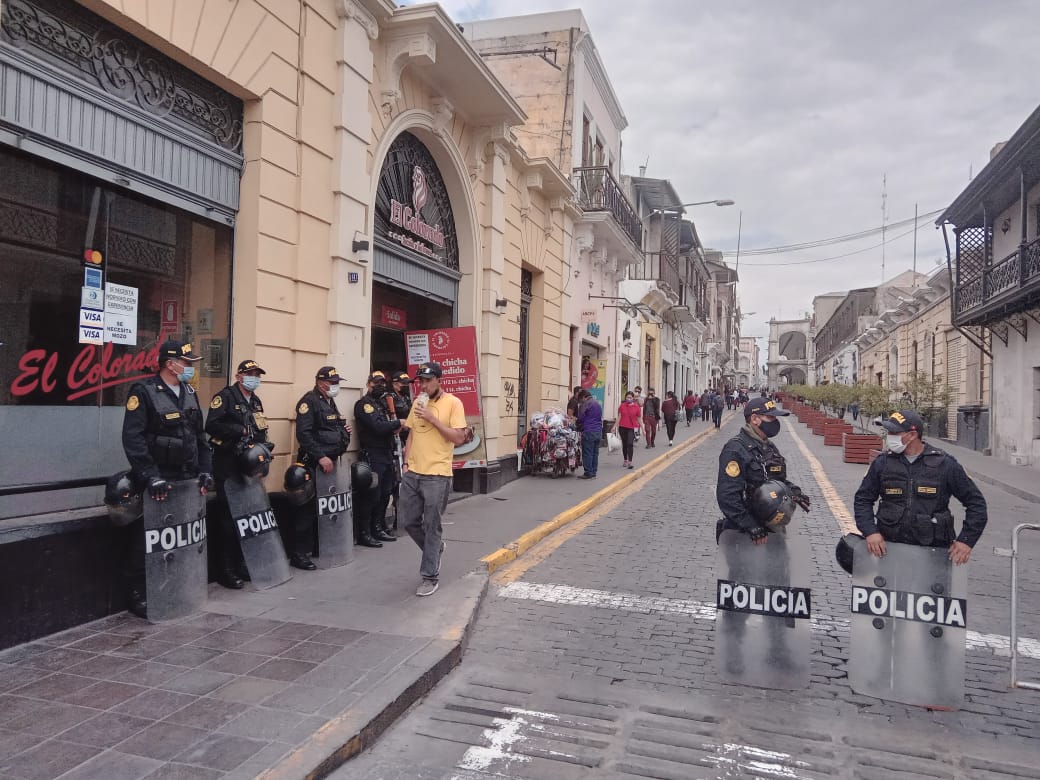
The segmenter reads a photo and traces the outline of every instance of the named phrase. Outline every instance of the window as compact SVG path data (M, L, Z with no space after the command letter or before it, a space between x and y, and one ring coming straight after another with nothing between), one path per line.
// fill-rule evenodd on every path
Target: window
M582 146L582 153L581 158L582 162L582 166L587 167L592 165L592 148L591 125L590 119L587 115L583 115Z
M1033 367L1033 383L1034 387L1033 396L1033 439L1040 439L1040 367Z
M55 484L54 491L0 497L0 518L100 504L101 488L57 489L67 481L99 479L126 467L121 444L122 411L132 383L155 372L157 345L168 335L184 336L204 359L198 364L196 385L203 406L228 380L232 230L114 188L76 173L0 149L0 287L0 424L8 434L0 454L0 487ZM125 314L118 322L110 316L107 340L99 345L80 342L80 322L96 310L81 306L93 285L107 284L110 309L117 292L123 293ZM96 267L84 263L85 249L98 251L102 262Z

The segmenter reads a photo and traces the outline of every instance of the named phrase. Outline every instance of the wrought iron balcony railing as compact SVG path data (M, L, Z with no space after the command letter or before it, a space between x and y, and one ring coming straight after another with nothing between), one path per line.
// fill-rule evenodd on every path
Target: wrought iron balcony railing
M668 288L681 302L684 297L684 284L678 268L678 259L675 255L663 253L647 253L641 261L629 267L629 279L636 280L653 281L664 287Z
M1017 291L1040 289L1040 238L1037 238L998 261L982 269L980 273L972 278L958 281L955 300L955 318L958 324L965 324L986 312L992 302L1000 306L1014 303Z
M609 212L617 224L629 238L637 249L642 248L642 224L636 211L625 196L619 184L606 166L576 167L573 172L575 188L579 205L584 212Z

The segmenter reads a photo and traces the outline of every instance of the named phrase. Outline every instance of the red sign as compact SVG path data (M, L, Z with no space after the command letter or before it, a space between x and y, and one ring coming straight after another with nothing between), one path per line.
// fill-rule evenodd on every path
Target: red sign
M442 368L441 386L443 390L458 397L463 405L468 425L474 429L474 441L456 447L453 468L468 468L486 465L487 461L481 406L476 330L473 326L407 332L406 337L408 371L411 376L415 376L421 364L432 361L440 364Z
M164 300L162 303L162 319L161 324L164 329L172 326L176 327L179 321L178 310L178 301L174 299L170 300Z
M381 314L379 322L382 326L403 330L407 328L407 314L405 310L385 305L381 305Z
M72 401L110 387L138 381L155 373L158 365L158 344L149 350L113 357L114 345L108 342L102 347L87 345L66 365L61 354L40 349L29 350L22 355L18 363L19 373L11 383L10 391L13 396L20 397L39 392L65 394L65 401Z

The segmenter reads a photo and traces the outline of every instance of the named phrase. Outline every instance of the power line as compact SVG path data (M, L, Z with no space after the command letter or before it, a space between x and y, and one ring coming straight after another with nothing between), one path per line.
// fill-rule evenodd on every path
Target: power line
M904 220L853 233L796 244L754 249L741 248L740 252L741 256L750 256L786 253L800 251L859 240L891 230L928 220L940 214L941 209ZM735 256L735 252L724 251L723 255L727 257Z
M825 262L836 260L859 254L876 249L895 240L912 234L916 228L912 228L896 236L888 238L883 242L836 256L807 260L771 263L767 262L757 263L752 262L744 264L747 266L760 267L776 267L809 264Z

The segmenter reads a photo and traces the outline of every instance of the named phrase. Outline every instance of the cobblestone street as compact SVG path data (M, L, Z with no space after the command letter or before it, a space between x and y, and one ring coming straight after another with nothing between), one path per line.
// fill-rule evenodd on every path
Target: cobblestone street
M765 777L799 778L924 776L950 778L1040 777L1040 697L1034 692L1008 689L1008 559L994 555L993 547L1010 547L1010 528L1034 514L1035 504L983 483L991 522L970 563L965 701L959 712L935 712L854 694L847 681L849 577L833 561L839 519L825 497L832 487L848 511L864 467L842 463L839 448L827 448L791 416L776 442L788 460L789 476L813 498L813 512L796 516L812 544L813 632L810 688L800 691L769 691L726 684L717 680L713 655L716 566L714 483L719 449L738 424L734 416L719 435L708 438L571 537L546 554L515 565L494 578L462 666L387 734L375 748L339 770L338 778L374 778ZM1024 679L1040 678L1038 663L1037 540L1024 538L1021 624Z

